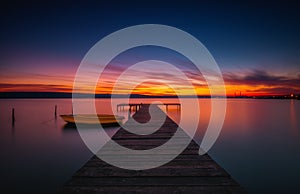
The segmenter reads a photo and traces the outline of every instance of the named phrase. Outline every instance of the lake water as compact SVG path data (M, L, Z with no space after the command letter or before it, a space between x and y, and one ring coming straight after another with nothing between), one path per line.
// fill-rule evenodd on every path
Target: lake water
M209 154L247 190L251 193L297 193L300 174L300 101L290 100L232 99L227 99L227 110L224 125L220 135ZM55 193L72 175L77 170L93 155L82 141L76 129L66 128L64 122L60 117L54 118L54 106L58 106L58 114L70 114L72 110L72 103L70 99L6 99L0 101L0 143L1 159L0 163L1 179L1 188L12 192L27 193ZM210 116L210 99L199 99L201 113L198 131L194 139L200 143L204 132L208 124ZM111 113L109 99L97 99L96 105L98 113ZM170 117L177 122L181 118L179 110L170 107L167 112ZM154 101L176 102L176 99L132 99L132 102L143 103ZM118 128L113 127L99 133L108 133L111 137ZM11 113L11 108L15 108L16 123L12 126ZM186 108L190 110L190 118L194 115L193 108L194 104L188 104ZM119 115L128 116L127 110L118 112ZM123 103L124 99L117 99L116 103ZM188 102L192 99L184 99Z

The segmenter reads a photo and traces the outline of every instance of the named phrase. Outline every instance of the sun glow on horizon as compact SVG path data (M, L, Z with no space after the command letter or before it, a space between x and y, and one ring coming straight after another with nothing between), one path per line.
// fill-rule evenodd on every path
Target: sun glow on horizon
M264 96L281 95L300 94L300 78L296 76L292 76L288 77L256 70L250 73L246 71L242 73L239 72L238 76L232 73L223 73L223 74L227 96ZM58 67L56 71L53 70L48 72L48 74L35 72L36 73L29 73L25 71L13 70L0 72L0 92L58 92L73 93L73 84L76 71L73 69L69 71L64 68L61 72ZM176 90L178 95L192 95L191 88L187 87L182 80L175 76L172 76L172 72L165 70L152 73L151 68L148 70L141 70L132 72L129 76L120 83L115 92L117 94L135 94L159 96L174 96L177 94L173 91ZM83 87L80 92L85 93L92 91L98 94L111 94L116 80L123 70L125 68L117 68L109 68L104 74L100 76L96 89ZM195 92L199 96L210 96L211 93L204 78L200 75L191 70L184 69L184 73L187 75L189 83L193 84ZM150 79L155 81L146 81L139 85L132 91L130 86L134 85L136 80L146 80ZM170 84L175 90L165 84L160 84L163 82Z

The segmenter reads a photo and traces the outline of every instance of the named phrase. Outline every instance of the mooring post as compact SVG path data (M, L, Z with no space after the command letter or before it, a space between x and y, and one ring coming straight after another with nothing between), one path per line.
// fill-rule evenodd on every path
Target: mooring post
M57 105L55 105L54 115L56 119L57 117Z
M15 110L16 109L12 108L12 122L13 126L15 122Z

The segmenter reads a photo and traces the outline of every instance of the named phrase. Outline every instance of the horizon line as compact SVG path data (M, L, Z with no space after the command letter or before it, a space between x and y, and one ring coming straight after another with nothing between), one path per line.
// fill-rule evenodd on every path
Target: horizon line
M206 95L173 95L157 95L137 94L108 94L110 93L104 94L95 94L75 93L81 97L90 97L90 95L95 95L95 98L112 98L112 95L116 98L125 98L129 96L131 98L179 98L177 97L184 98L287 98L291 99L292 98L299 99L300 95L300 94L288 94L282 95L284 94L276 95L269 94L267 95L230 95L222 96L214 95L216 96ZM4 99L31 98L72 98L73 93L69 92L0 92L0 99Z

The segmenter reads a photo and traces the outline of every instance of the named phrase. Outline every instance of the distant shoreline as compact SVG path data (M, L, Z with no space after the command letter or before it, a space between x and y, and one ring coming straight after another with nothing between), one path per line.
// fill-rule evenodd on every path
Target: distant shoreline
M0 99L32 99L45 98L43 99L50 98L66 98L64 99L72 98L72 93L54 92L0 92ZM265 96L228 96L225 98L242 99L297 99L299 100L300 95L295 94L297 95L290 96L292 95L279 95L275 96L271 95ZM148 95L133 94L129 96L132 98L178 98L177 96L169 95L170 96ZM111 98L112 96L111 94L97 94L96 93L95 98ZM209 96L197 96L197 98L224 98L224 96L217 96L213 97ZM113 96L115 98L127 98L128 96L129 95L118 94ZM185 95L183 96L178 96L181 98L194 98L194 96ZM91 95L83 94L78 95L83 98L88 97Z

